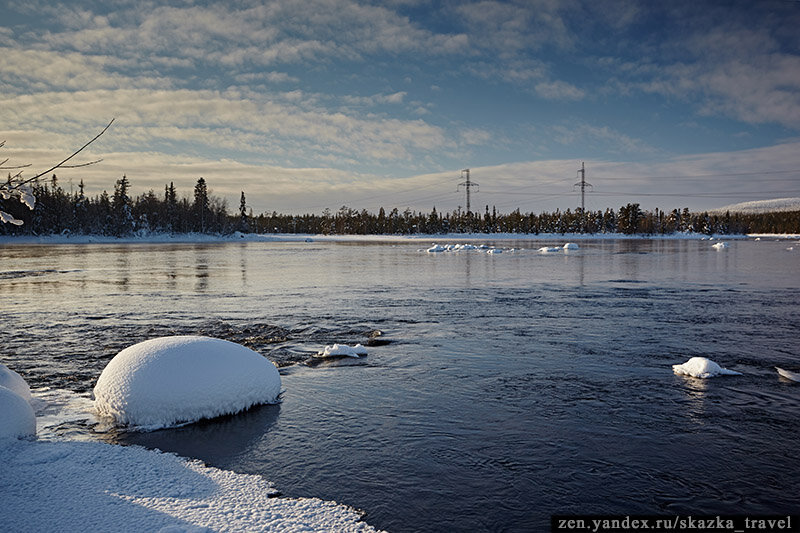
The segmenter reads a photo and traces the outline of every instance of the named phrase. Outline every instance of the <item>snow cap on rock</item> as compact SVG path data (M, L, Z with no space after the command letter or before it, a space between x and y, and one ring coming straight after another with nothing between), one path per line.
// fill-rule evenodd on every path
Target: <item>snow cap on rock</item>
M36 436L36 417L29 401L10 389L0 385L0 444L7 440L21 438Z
M17 394L27 401L30 402L32 398L30 388L26 381L17 373L0 363L0 386L5 387L9 389Z
M277 403L282 381L274 364L259 354L241 345L220 339L198 336L172 336L148 340L124 349L113 358L102 372L94 389L95 409L99 415L113 418L117 424L155 429L238 412L258 404Z
M682 364L673 365L673 370L675 374L692 376L698 378L704 378L713 377L721 375L741 375L741 373L723 368L719 364L704 357L693 357L686 362Z

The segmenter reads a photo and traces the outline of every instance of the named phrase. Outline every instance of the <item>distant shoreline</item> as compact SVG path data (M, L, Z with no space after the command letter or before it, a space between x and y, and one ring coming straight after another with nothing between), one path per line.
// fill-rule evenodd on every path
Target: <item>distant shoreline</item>
M489 233L416 234L408 235L374 234L365 235L359 234L329 235L321 234L260 234L236 232L228 235L191 233L183 234L155 233L118 237L99 235L46 235L0 236L0 245L41 244L152 244L171 243L175 244L247 242L389 242L468 241L497 241L506 240L551 241L561 242L575 240L735 240L762 238L779 239L800 239L800 234L746 234L726 235L718 234L710 235L698 233L646 234L600 233L595 234L567 233L563 234L557 233L524 234L514 233Z

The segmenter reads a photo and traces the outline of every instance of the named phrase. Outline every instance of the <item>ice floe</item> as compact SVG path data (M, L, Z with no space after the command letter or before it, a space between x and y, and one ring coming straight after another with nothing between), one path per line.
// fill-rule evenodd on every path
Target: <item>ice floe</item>
M675 374L684 375L699 378L707 378L722 375L741 375L741 373L724 368L715 362L703 357L692 357L686 363L673 365L672 367Z
M198 336L172 336L148 340L124 349L113 358L102 372L94 389L95 407L98 415L111 418L118 424L152 429L171 426L238 412L257 404L276 403L282 386L279 374L274 364L259 354L241 345L221 339Z
M352 347L347 345L334 344L332 345L326 345L323 350L316 355L316 357L326 358L327 357L351 357L356 358L367 355L367 349L359 343Z
M800 382L800 372L794 372L790 371L777 367L775 367L779 375L785 378L793 381Z

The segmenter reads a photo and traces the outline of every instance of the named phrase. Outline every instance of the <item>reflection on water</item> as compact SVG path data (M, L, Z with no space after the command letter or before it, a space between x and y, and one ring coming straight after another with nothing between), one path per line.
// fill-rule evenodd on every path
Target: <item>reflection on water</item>
M101 439L109 442L129 445L133 444L175 453L187 457L199 457L210 464L217 464L247 452L254 444L264 438L277 421L280 414L280 404L255 406L234 416L224 416L173 429L148 432L135 432L114 430L104 433L97 434Z
M800 425L796 424L800 387L780 381L773 366L800 370L797 346L800 255L787 252L783 243L741 241L720 252L707 241L583 241L575 252L538 254L539 242L492 243L526 250L494 255L478 252L427 254L419 244L258 243L158 245L9 246L0 247L0 303L4 311L0 358L34 385L66 389L88 396L104 365L122 348L154 336L197 333L227 339L253 348L279 365L285 392L282 405L252 409L242 414L159 432L93 434L85 427L63 428L97 438L161 448L241 472L263 475L287 496L317 496L365 509L368 523L392 531L528 531L545 529L552 513L786 513L795 510L800 487ZM671 366L694 356L705 356L744 375L700 380L673 375ZM365 359L309 366L305 361L328 343L363 344L376 339Z

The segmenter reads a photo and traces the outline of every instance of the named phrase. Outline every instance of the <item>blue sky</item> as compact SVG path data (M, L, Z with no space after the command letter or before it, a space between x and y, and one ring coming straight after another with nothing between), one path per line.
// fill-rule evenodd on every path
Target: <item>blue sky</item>
M472 208L542 212L580 206L577 171L585 161L590 188L585 205L594 210L637 202L645 208L708 210L738 202L800 195L800 0L750 2L533 0L517 2L304 0L200 2L99 1L77 0L62 4L34 0L2 3L0 34L0 111L3 158L42 169L84 143L114 117L114 125L85 156L104 160L95 166L59 172L64 187L83 179L90 194L113 188L114 181L126 173L136 194L152 188L160 194L170 180L187 196L200 175L235 209L242 189L253 212L318 213L326 208L451 210L466 206L463 191L456 191L464 167L481 187L473 189Z

